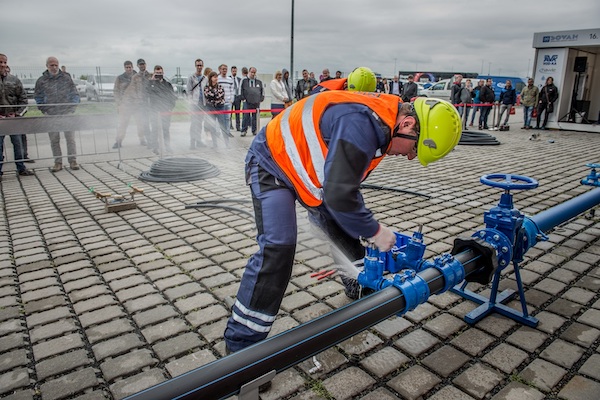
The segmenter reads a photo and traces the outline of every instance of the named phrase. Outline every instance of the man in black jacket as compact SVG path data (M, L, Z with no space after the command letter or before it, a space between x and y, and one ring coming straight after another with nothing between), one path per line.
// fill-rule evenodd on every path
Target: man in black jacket
M244 110L255 110L259 108L261 103L264 99L263 83L258 79L256 79L256 73L257 71L255 67L250 67L249 70L248 78L242 81L241 91L242 99L244 102ZM251 125L252 134L256 136L257 130L257 112L251 113L244 113L242 124L241 136L246 136L248 130L248 126Z
M412 98L417 97L418 93L418 85L414 82L414 78L413 74L408 76L408 81L403 87L402 96L402 100L405 102L410 102Z
M159 131L162 130L166 150L170 153L170 128L171 116L169 112L172 111L175 106L177 98L171 83L164 79L163 68L159 65L154 66L154 73L149 81L147 88L151 111L150 116L151 135L150 144L155 154L159 154Z
M492 86L493 82L492 79L487 79L486 84L481 88L480 93L480 102L485 105L480 106L481 112L480 111L479 129L489 129L488 124L488 117L492 106L495 99L495 95Z
M8 74L7 56L0 53L0 105L4 106L0 108L0 118L14 118L23 115L27 107L27 98L21 82L16 76ZM13 144L14 156L14 160L19 160L24 158L23 153L22 135L18 134L10 135L10 139ZM34 172L26 168L22 161L16 161L18 174L23 176L34 175ZM0 138L0 181L2 176L2 168L4 157L4 134ZM13 107L3 107L5 106L15 106Z

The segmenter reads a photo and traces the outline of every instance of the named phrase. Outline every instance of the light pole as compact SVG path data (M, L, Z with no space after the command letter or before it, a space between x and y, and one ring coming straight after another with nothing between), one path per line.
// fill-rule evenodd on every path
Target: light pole
M394 70L392 76L395 76L397 73L397 58L394 58Z

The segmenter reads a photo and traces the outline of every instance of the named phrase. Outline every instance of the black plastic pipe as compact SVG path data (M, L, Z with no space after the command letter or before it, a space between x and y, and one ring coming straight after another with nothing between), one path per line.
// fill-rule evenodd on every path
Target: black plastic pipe
M406 303L402 292L395 287L391 286L320 317L228 356L128 397L129 400L184 399L214 399L225 398L238 392L243 385L267 374L273 371L279 373L353 336L393 315L404 313ZM475 250L469 249L454 256L455 260L461 263L467 276L483 267L482 257ZM429 268L417 274L427 282L431 295L441 293L445 286L445 278L436 268Z

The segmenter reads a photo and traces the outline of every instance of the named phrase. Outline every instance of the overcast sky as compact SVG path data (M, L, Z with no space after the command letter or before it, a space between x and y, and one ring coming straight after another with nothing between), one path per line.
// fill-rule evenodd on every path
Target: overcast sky
M295 0L294 45L294 71L307 69L319 76L323 68L348 72L357 66L368 66L385 76L392 76L395 70L478 72L483 74L526 76L533 67L534 50L532 46L533 34L537 32L599 28L600 0L483 0L477 1L453 0L406 1L402 0ZM195 58L202 58L207 66L216 67L220 64L257 67L259 73L270 73L290 66L291 0L168 1L108 0L89 1L75 0L23 0L4 7L0 17L0 52L8 56L10 66L39 67L43 72L46 57L52 55L69 67L101 67L107 71L121 72L123 61L145 58L149 67L160 63L170 77L179 66L184 76L192 72Z

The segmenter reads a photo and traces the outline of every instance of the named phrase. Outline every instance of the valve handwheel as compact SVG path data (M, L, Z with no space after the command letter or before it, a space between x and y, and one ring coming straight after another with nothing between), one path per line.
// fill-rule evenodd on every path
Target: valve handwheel
M480 182L486 185L507 190L530 190L538 187L538 181L532 178L525 176L509 174L502 174L499 173L495 174L490 174L484 175L480 178Z

